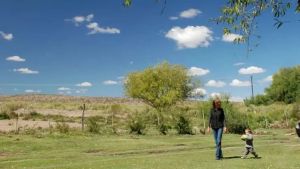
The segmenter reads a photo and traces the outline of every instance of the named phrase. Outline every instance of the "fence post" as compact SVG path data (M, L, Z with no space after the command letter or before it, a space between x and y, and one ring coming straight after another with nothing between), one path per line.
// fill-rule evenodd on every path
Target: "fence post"
M85 111L86 107L84 103L82 107L82 117L81 121L82 125L82 133L84 130L84 119Z

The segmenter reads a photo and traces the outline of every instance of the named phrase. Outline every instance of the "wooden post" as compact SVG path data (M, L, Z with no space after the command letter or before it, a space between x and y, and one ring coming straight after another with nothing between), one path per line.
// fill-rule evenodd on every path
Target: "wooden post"
M85 111L86 107L84 103L82 107L82 117L81 121L82 125L82 133L84 130L84 119Z
M18 133L19 133L18 121L19 119L19 113L17 113L16 116L16 127L15 132Z

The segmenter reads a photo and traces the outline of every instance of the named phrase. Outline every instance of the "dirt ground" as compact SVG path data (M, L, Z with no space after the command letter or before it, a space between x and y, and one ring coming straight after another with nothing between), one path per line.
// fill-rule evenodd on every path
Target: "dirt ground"
M52 121L45 121L35 120L37 121L29 120L18 120L18 128L19 126L20 130L23 130L27 128L35 128L33 129L42 128L48 128L51 126L55 126L56 124L56 122ZM0 120L0 131L4 132L15 131L16 129L16 120L14 119L12 120ZM72 128L80 128L81 126L81 124L77 123L73 123L67 122L68 125Z

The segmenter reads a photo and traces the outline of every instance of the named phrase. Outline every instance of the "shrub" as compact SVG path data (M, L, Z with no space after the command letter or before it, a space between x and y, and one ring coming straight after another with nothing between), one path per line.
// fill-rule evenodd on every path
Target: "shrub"
M3 113L0 113L0 120L9 119L10 119L9 115L5 112L1 112Z
M89 117L87 120L87 128L89 132L94 133L101 133L101 122L102 118L98 116L92 116L94 117Z
M176 123L175 128L177 130L178 134L192 134L192 129L190 124L190 120L187 118L181 115L180 115Z
M57 120L56 125L56 129L61 133L65 133L63 134L69 133L70 129L69 125L65 122L64 121L58 122Z
M128 124L130 132L131 133L132 133L140 135L145 134L144 132L146 128L146 126L142 117L140 114L136 113L136 114L130 117Z
M164 135L166 135L167 134L169 129L171 129L171 126L168 125L163 122L158 126L158 128L159 132Z

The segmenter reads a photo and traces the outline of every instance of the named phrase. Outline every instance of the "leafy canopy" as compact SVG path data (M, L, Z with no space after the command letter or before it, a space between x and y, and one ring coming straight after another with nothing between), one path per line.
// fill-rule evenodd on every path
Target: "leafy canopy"
M126 95L135 98L140 99L149 105L158 110L163 110L161 109L167 108L173 105L177 102L183 100L188 97L191 91L190 83L191 79L187 74L187 70L183 66L179 65L172 65L166 62L165 62L156 66L147 68L144 70L131 73L127 76L127 80L125 86Z
M270 87L266 89L267 96L268 96L274 101L281 101L287 103L294 103L292 102L300 101L300 65L297 66L289 68L284 68L282 69L277 73L273 76L273 81Z

